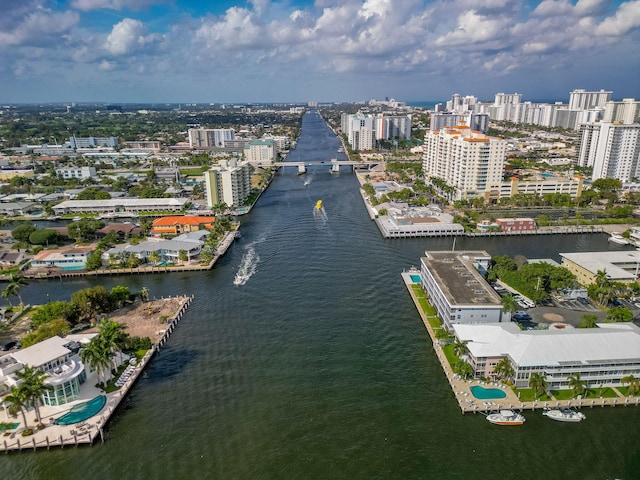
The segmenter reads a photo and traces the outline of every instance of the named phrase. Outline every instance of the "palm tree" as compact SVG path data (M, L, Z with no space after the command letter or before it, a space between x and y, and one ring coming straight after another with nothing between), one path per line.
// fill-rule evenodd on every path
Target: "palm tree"
M154 250L150 252L148 257L148 261L151 262L153 268L160 258L160 254L155 250Z
M582 380L579 372L576 372L568 377L568 384L572 391L574 397L580 396L584 395L587 389L587 382L584 380Z
M22 415L24 426L26 429L28 426L25 410L27 406L27 402L26 393L25 389L24 389L19 386L11 388L11 393L5 397L3 401L9 404L8 409L9 416L16 417L19 411Z
M515 373L510 361L507 357L502 358L496 365L494 369L494 373L501 379L512 379Z
M113 361L114 352L107 348L105 346L98 335L91 340L88 344L84 346L80 352L80 356L83 362L89 366L91 370L96 370L98 374L98 379L99 383L104 384L110 377L110 373Z
M629 385L629 393L632 394L636 394L640 393L640 379L637 378L633 375L629 375L622 378L621 382Z
M119 358L126 342L128 335L125 331L125 326L111 319L103 319L98 327L100 340L104 348L108 349L112 352L116 352Z
M41 419L39 407L39 402L41 401L43 394L47 391L52 389L52 387L43 383L48 376L39 370L26 365L21 371L16 373L16 377L21 380L20 387L24 389L26 401L34 406L38 423L40 423Z
M24 303L23 302L21 296L19 292L22 287L28 284L25 279L21 276L16 274L11 274L9 281L9 286L12 286L14 290L14 295L18 296L20 304Z
M3 298L6 298L9 303L9 304L12 308L11 296L12 297L16 295L15 285L9 284L8 283L7 287L0 292L0 296Z
M453 344L453 349L456 355L459 357L469 352L469 350L465 341L462 341L458 339L457 338Z
M149 291L147 287L142 287L142 288L139 293L140 299L144 302L148 301L149 299Z
M506 296L502 297L501 302L503 309L502 311L505 313L509 312L511 316L517 309L517 304L515 300L512 295L504 295Z
M536 395L536 399L540 397L546 390L548 385L546 379L546 375L541 372L533 372L530 377L529 382L529 387L533 389Z

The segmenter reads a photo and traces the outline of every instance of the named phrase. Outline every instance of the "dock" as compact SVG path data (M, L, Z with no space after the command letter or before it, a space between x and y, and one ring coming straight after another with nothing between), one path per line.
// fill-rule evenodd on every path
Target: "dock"
M0 437L0 452L27 451L40 449L61 448L84 445L91 446L99 442L104 443L105 437L104 430L110 420L137 381L152 358L168 340L171 334L175 329L194 298L193 296L175 297L182 299L179 309L172 318L167 319L162 335L152 346L135 366L128 378L118 390L110 393L103 393L107 398L106 403L102 410L92 417L80 423L71 425L54 425L54 417L60 417L65 411L58 412L52 415L43 415L42 423L45 427L39 430L34 428L34 434L23 437L20 433L24 428ZM27 415L34 415L31 410ZM75 402L70 407L79 403Z
M423 310L411 286L416 284L411 277L419 274L419 270L413 269L401 273L404 282L430 336L433 348L462 413L479 413L486 414L506 409L525 410L536 410L548 408L590 408L610 406L640 406L640 397L627 397L621 394L615 387L611 387L618 396L613 398L581 399L536 401L522 402L517 395L508 385L498 382L487 382L477 379L468 380L462 378L454 373L436 336L433 328L429 322L429 318ZM485 388L499 389L506 394L505 398L484 400L475 398L470 389L474 386L481 386Z

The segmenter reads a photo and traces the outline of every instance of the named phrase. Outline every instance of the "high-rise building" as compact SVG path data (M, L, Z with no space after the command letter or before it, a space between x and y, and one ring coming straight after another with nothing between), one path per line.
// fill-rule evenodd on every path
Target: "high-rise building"
M616 178L624 182L628 182L640 177L640 124L623 125L605 122L580 125L581 136L578 160L579 166L593 167L592 179L607 178Z
M411 137L411 115L391 115L379 114L376 118L375 124L376 130L376 140L385 140L400 139L409 140Z
M449 194L450 198L455 200L478 197L484 194L488 184L493 184L501 181L506 155L506 140L487 136L477 131L473 131L467 126L458 126L454 128L444 128L438 132L426 132L424 143L423 170L428 184L433 177L443 180L449 186L454 188L454 192Z
M197 129L188 129L189 146L192 148L211 147L225 147L225 141L235 140L235 130L231 129L217 129L197 128Z
M603 122L619 122L623 124L627 124L640 123L640 101L637 101L633 98L626 98L621 101L610 101L606 103L603 118Z
M273 162L276 160L277 150L275 141L271 139L265 140L252 140L247 143L244 148L244 152L245 160L249 162L260 162L258 163Z
M376 144L375 132L376 134L375 122L376 118L371 115L366 115L358 112L357 114L349 116L347 130L347 135L348 141L353 150L369 150L374 148Z
M433 112L430 116L430 130L433 132L442 130L445 127L454 127L462 124L466 125L472 129L483 133L487 132L489 124L489 114L478 114L470 112L463 113L447 112Z
M251 166L246 162L239 162L235 159L229 160L222 160L216 165L212 166L210 170L206 171L204 175L205 179L205 190L207 201L207 206L212 207L224 203L228 206L240 206L249 196L251 192Z
M495 96L494 105L515 104L521 103L522 98L522 94L515 93L513 94L497 93Z
M612 91L606 91L602 89L598 92L594 91L587 91L584 89L576 89L570 93L570 98L568 108L571 110L578 110L580 109L587 110L595 108L604 108L606 103L610 101L612 93Z

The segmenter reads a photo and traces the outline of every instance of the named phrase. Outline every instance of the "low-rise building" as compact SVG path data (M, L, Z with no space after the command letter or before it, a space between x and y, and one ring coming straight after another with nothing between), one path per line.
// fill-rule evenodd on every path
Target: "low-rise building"
M190 200L183 198L112 198L114 199L90 200L68 200L52 207L56 215L85 213L102 214L120 214L125 213L136 214L140 212L155 211L171 211L175 212L182 211Z
M434 307L445 328L450 330L454 324L462 324L504 322L510 321L509 312L503 312L501 298L487 282L480 272L488 269L492 257L485 251L427 251L421 259L421 270L420 274L422 287L428 295L430 302Z
M69 179L74 178L82 180L94 177L96 176L96 168L94 167L82 166L84 167L59 168L55 169L56 173L64 179L66 180Z
M636 282L640 271L640 252L636 250L625 250L623 251L589 252L567 253L560 253L562 260L562 266L566 268L576 276L576 280L582 285L587 286L596 282L599 270L605 272L608 279L615 282L630 283Z
M59 249L45 250L40 251L30 262L30 266L34 268L58 268L62 270L81 270L85 268L88 256L96 249L92 246L73 246Z
M515 323L496 323L484 325L453 324L456 337L467 345L468 351L467 356L477 378L491 378L498 362L504 358L508 359L514 370L515 388L528 388L531 374L537 372L544 376L550 390L569 389L569 377L578 374L587 384L587 388L617 386L623 386L622 378L632 375L640 377L640 329L632 323L613 323L597 324L598 328L577 329L565 324L553 325L547 330L521 330Z
M536 224L534 219L530 218L497 218L496 223L502 232L517 232L536 231Z

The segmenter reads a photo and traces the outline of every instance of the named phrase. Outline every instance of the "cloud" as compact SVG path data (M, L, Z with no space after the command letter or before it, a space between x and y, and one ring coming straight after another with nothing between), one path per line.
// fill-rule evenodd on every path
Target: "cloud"
M597 35L614 36L621 36L625 35L634 29L640 28L640 1L637 0L621 4L615 15L607 18L596 28L595 32Z
M155 4L160 4L167 3L167 0L72 0L71 5L74 8L83 11L88 11L100 9L107 9L118 10L127 9L135 11L137 10L141 10Z
M111 32L107 37L105 45L105 50L110 54L116 56L128 54L140 50L153 42L156 37L153 35L147 35L147 29L140 21L128 18L126 18L114 26Z
M67 32L79 22L79 15L74 11L56 12L46 9L38 9L34 11L30 11L19 17L14 15L22 9L15 10L6 12L0 33L0 47L5 46L18 46L23 45L28 46L49 45L55 42L55 38L62 39L63 34ZM13 16L13 21L7 22L7 19L11 20Z

